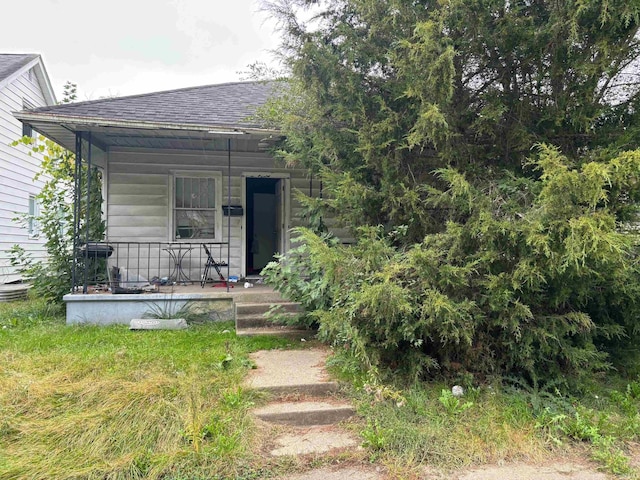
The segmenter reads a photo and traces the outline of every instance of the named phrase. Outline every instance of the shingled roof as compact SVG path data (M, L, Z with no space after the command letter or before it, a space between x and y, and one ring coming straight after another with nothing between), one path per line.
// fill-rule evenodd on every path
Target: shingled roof
M77 119L100 120L120 122L137 122L159 124L213 126L251 128L261 128L261 123L249 117L255 113L257 107L264 105L270 97L277 95L277 82L253 81L255 82L239 82L195 87L145 94L58 105L50 107L44 107L28 111L28 113L51 115L60 119L65 117Z
M0 81L5 79L33 60L37 58L38 54L0 54Z

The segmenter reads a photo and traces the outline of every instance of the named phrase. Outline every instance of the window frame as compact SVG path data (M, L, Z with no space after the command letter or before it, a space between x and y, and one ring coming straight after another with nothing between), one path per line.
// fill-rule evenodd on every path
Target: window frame
M28 239L39 239L41 232L40 223L37 219L40 215L40 203L38 200L36 195L30 194L28 197L28 212L27 227Z
M217 242L222 241L222 214L223 210L222 205L222 172L218 170L203 171L201 170L177 170L170 172L169 179L169 211L168 215L169 219L169 228L168 237L170 242L191 243L198 243ZM214 238L177 238L176 231L176 193L175 191L177 178L195 178L200 179L204 178L213 180L214 190Z
M28 136L26 137L36 138L36 134L35 136L32 125L21 121L22 125L22 136ZM22 98L22 104L23 110L30 110L36 108L28 99Z

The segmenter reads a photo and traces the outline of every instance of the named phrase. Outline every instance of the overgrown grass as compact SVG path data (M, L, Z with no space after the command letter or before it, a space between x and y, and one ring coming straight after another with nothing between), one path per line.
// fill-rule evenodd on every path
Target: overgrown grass
M476 465L514 460L537 461L545 456L546 446L536 433L535 421L525 403L515 398L489 392L475 391L461 399L454 397L444 385L417 385L401 392L401 399L385 400L373 399L366 393L358 399L358 412L367 419L362 430L362 438L372 453L373 458L380 458L384 461L419 466L430 466L441 469L450 470Z
M289 346L288 340L264 337L237 338L230 323L199 324L185 331L130 331L125 327L65 326L62 312L44 302L32 301L0 305L0 479L45 478L173 479L263 478L300 468L289 459L266 461L259 454L260 437L247 410L259 399L239 386L250 365L247 354L254 350ZM362 419L354 424L370 459L384 464L399 478L409 478L428 466L444 470L505 461L537 461L576 450L587 452L603 469L629 479L638 477L630 461L630 449L640 441L640 382L608 377L608 384L594 382L574 395L563 394L552 384L532 387L512 378L476 385L471 377L460 381L466 392L460 399L451 395L451 383L384 384L373 382L370 375L358 373L346 356L335 356L336 370L349 371L353 398Z
M606 383L593 381L572 396L555 384L530 386L515 379L495 379L492 383L474 384L472 378L458 380L464 387L464 396L457 398L450 392L454 382L420 382L409 385L397 383L394 388L391 379L383 385L367 374L358 373L350 359L342 354L333 358L334 372L349 379L354 386L352 393L363 421L359 432L371 458L401 470L400 476L419 471L427 466L446 471L473 466L514 461L537 462L568 454L590 457L600 469L624 478L640 478L633 457L640 438L640 381L609 377Z
M238 478L252 473L254 430L248 412L253 401L252 394L240 388L242 378L251 366L247 356L250 351L286 346L287 340L264 337L249 339L235 337L231 323L219 323L195 326L185 331L154 331L132 332L125 327L66 326L60 312L37 300L0 305L0 478L104 478L115 479L150 478Z

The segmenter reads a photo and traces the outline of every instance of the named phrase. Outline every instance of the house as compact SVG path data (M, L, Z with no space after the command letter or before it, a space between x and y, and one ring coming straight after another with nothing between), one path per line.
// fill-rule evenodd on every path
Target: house
M24 135L32 135L32 130L14 117L12 111L55 105L56 101L50 82L41 57L36 54L0 54L0 284L12 282L21 278L10 264L7 252L13 245L18 244L33 255L34 259L43 258L45 253L43 248L44 240L39 234L37 222L30 221L25 225L21 225L13 220L18 214L37 214L39 209L36 197L43 185L43 180L34 181L34 175L40 170L41 156L37 155L30 156L28 147L9 145Z
M220 275L212 268L203 279L208 257L204 246L210 251L222 277L252 278L278 253L286 253L290 247L290 229L300 224L300 207L293 199L292 192L297 189L314 196L320 195L321 185L303 170L285 168L270 155L269 149L279 137L279 132L252 118L257 108L278 94L279 82L236 82L53 106L18 112L14 116L38 132L71 150L90 167L103 169L105 205L106 239L84 238L82 231L77 249L86 261L79 261L75 274L74 291L85 293L80 300L76 294L66 296L68 310L71 302L88 301L92 296L92 274L105 267L87 266L91 256L106 258L110 284L116 277L120 285L139 287L146 283L199 285L200 281L218 280ZM201 289L204 295L222 289ZM101 242L94 251L91 242ZM100 312L91 310L92 318ZM123 299L132 295L114 296Z

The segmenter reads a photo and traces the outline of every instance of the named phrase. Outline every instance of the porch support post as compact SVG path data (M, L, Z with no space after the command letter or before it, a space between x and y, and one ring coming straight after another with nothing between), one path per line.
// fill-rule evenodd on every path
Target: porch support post
M230 250L231 228L231 139L230 136L227 140L228 166L228 177L227 186L228 190L227 209L227 274L226 289L229 293L230 259Z
M79 246L79 228L80 206L80 198L81 194L80 189L81 184L80 180L81 170L82 144L82 137L81 133L77 132L75 134L75 153L74 176L73 207L73 245L72 256L71 289L72 293L76 291L77 283L77 257Z
M88 132L88 136L87 141L88 141L87 164L87 190L86 195L85 218L85 233L84 266L84 274L83 293L86 294L88 290L88 245L89 241L90 219L91 179L92 159L92 145L91 132Z

